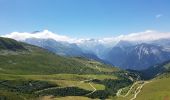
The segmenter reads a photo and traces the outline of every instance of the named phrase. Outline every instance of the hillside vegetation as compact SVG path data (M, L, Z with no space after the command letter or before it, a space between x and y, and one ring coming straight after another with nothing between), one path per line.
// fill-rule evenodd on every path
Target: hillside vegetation
M146 100L144 99L151 100L170 100L170 91L169 93L170 89L170 85L169 87L170 79L170 74L165 74L163 75L162 75L158 77L155 79L151 80L151 81L150 83L145 85L142 90L137 97L137 99L135 100Z
M27 100L33 99L33 100L45 98L51 96L55 98L63 97L76 96L80 96L85 98L89 98L93 99L98 98L104 99L105 98L109 98L116 95L117 90L126 86L132 84L132 80L129 79L130 76L136 78L127 71L123 71L119 69L112 66L105 65L99 62L79 57L64 57L56 55L55 54L41 48L16 41L11 39L5 38L0 38L1 43L0 56L0 98L7 100Z
M4 38L0 37L0 50L22 50L26 48L22 47L24 46L20 44L22 43L20 43L15 40L10 39L8 38Z
M120 100L153 100L170 100L170 85L169 87L170 79L170 74L169 70L170 66L170 61L166 61L165 63L159 64L152 67L140 73L143 78L148 80L141 80L136 82L132 85L126 87L118 90L117 94L119 94L113 99Z

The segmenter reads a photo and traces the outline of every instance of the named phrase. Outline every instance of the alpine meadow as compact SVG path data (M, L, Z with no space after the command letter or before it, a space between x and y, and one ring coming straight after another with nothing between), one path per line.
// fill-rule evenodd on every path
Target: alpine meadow
M170 17L170 0L110 0L29 0L0 0L0 100L170 100Z

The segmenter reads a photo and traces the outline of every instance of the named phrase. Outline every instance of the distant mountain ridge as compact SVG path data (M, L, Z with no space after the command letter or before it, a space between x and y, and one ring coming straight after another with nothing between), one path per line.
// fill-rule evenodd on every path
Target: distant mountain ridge
M170 60L164 62L163 63L157 64L148 68L149 69L141 70L140 72L142 77L146 79L150 79L154 78L163 74L170 74Z
M111 51L106 55L106 59L113 64L117 66L120 66L121 68L130 69L138 70L147 69L147 68L156 64L159 63L166 61L170 59L170 52L166 51L165 51L163 47L150 44L142 43L134 46L124 47L117 46L113 47Z
M59 41L61 42L51 39L43 39L33 38L29 38L24 41L25 42L29 44L35 45L46 49L57 54L62 56L77 57L83 57L96 60L98 61L102 61L101 59L96 56L96 55L91 52L83 52L83 50L78 46L76 45L78 44L72 43L63 42Z
M135 37L133 38L129 38L130 40L119 37L123 39L116 38L119 40L115 41L116 40L115 38L103 39L76 39L76 41L73 39L66 36L61 36L47 30L43 31L36 31L30 34L24 33L18 34L20 33L14 33L9 36L7 34L7 38L11 36L27 43L41 47L53 52L62 56L79 57L85 57L85 58L97 60L101 62L106 62L104 63L115 65L119 67L124 69L141 70L146 69L149 67L155 65L153 64L161 63L170 59L169 57L170 53L170 40L166 37L163 38L159 37L160 38L155 37L154 39L149 39L149 41L147 41L147 39L138 38L140 39L138 41ZM148 34L154 35L149 32L150 33L146 32ZM131 37L131 35L128 36Z
M93 40L95 39L84 41L84 43L77 44L75 43L71 43L58 41L51 39L41 39L33 38L29 38L25 40L25 42L30 44L42 47L55 53L63 56L78 57L84 57L102 62L113 65L117 66L124 69L141 70L145 69L158 63L161 63L170 59L170 50L166 49L167 45L163 45L163 43L158 41L146 43L125 41L119 41L115 46L114 44L113 48L108 48L104 47L104 45L98 43L98 41ZM169 43L168 40L164 40L164 42ZM162 43L162 45L159 44ZM95 42L94 44L92 43Z

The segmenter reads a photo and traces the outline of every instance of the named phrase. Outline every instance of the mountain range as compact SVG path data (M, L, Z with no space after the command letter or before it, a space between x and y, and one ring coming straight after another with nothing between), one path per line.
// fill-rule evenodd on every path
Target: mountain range
M28 38L23 41L24 42L41 47L51 51L57 54L62 56L83 57L90 59L93 59L102 62L119 67L125 69L139 70L143 70L148 68L156 64L162 63L168 60L170 60L170 56L169 41L168 39L164 40L160 40L147 42L138 42L124 41L120 41L111 47L105 46L106 45L100 43L96 40L95 39L83 41L82 43L71 43L59 41L57 41L53 39L46 39L32 38Z
M94 60L80 57L73 57L61 56L54 53L46 49L28 44L27 43L19 42L15 40L7 38L0 38L0 99L5 100L26 100L24 99L33 100L43 100L47 96L61 97L70 96L76 96L85 97L93 99L97 98L104 99L116 94L117 90L132 83L136 78L135 74L129 72L115 67L104 64ZM112 83L112 85L109 84Z
M106 56L107 61L108 61L115 65L120 66L123 68L128 69L138 70L147 69L147 68L156 64L164 62L170 59L170 51L165 50L165 48L163 47L151 44L142 43L132 46L120 46L118 45L112 48L112 49Z
M87 58L68 55L59 55L53 51L47 48L46 49L22 42L7 38L0 38L0 98L7 100L23 100L28 99L37 100L50 99L59 99L64 100L69 98L86 99L88 100L93 99L105 99L124 100L136 98L140 100L147 98L143 95L150 95L151 100L156 100L158 93L162 97L169 94L168 82L170 81L169 75L170 65L170 61L166 61L162 63L149 67L145 69L140 69L140 71L132 70L125 70L96 61L92 59L87 59ZM123 52L132 51L128 54L135 54L130 57L136 57L136 59L128 58L132 61L145 60L146 58L151 59L152 56L158 59L162 54L162 57L168 57L168 50L163 48L162 46L156 46L152 44L140 43L142 44L130 44L124 41L123 41L115 46L110 50L118 50L114 52ZM56 41L49 39L49 45ZM141 91L142 95L139 94L135 91ZM131 94L124 94L129 92L130 90ZM149 90L151 92L144 93ZM146 86L142 88L145 84ZM140 52L140 55L137 53ZM37 41L38 39L34 39Z
M143 33L137 33L121 36L108 38L98 39L79 39L69 38L69 37L56 34L47 30L43 30L45 31L37 31L30 33L22 33L14 32L10 34L4 35L4 37L7 37L11 38L33 45L41 47L61 56L70 57L84 57L89 59L93 59L101 62L119 67L125 69L139 70L143 70L148 68L156 64L162 63L166 61L170 60L170 45L169 47L170 42L169 35L162 33L163 34L153 31L147 31Z
M101 59L96 56L98 55L96 55L92 52L84 52L77 44L73 43L64 42L53 40L55 39L41 39L33 38L29 38L23 41L24 42L25 42L29 44L35 45L46 49L57 54L62 56L75 57L83 57L96 60L98 61L102 61Z

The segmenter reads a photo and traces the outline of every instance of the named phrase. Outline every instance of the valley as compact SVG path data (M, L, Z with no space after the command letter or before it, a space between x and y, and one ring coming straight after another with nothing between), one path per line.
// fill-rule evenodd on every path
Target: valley
M170 0L88 0L0 0L0 100L170 100Z
M7 100L30 100L28 99L38 100L42 98L50 97L55 98L71 96L79 96L91 99L105 99L115 95L118 89L123 87L129 84L132 84L132 82L129 78L130 76L135 78L136 76L124 70L108 65L103 64L94 60L90 60L85 58L79 57L65 57L59 56L53 53L38 47L30 45L24 43L20 43L11 39L3 38L2 42L4 46L1 51L6 52L5 55L3 52L0 56L0 69L1 67L0 74L0 98ZM16 48L15 44L19 44L25 49ZM7 48L9 45L16 49L12 50Z
M58 55L52 52L42 48L21 42L6 38L1 38L0 41L1 45L0 53L1 51L0 58L0 99L9 100L57 100L78 99L86 100L97 99L130 100L142 100L149 97L148 95L154 95L149 98L152 100L156 100L157 96L153 97L158 93L159 95L158 98L169 98L169 94L167 86L167 82L169 82L169 61L159 64L144 70L139 71L127 70L123 70L119 68L99 62L95 60L82 57L70 57ZM161 92L159 93L159 88L161 88ZM153 91L153 89L158 89L158 90ZM163 86L159 84L164 84Z

